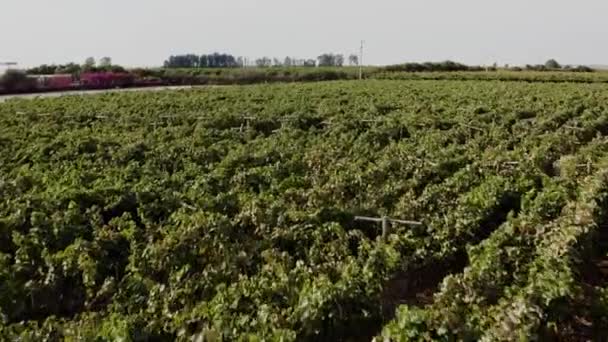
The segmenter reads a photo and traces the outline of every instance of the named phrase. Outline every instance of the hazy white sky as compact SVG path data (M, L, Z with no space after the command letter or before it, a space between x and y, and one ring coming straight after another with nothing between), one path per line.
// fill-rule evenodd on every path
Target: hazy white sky
M352 53L357 51L360 39L366 40L365 63L376 64L449 59L472 64L505 64L541 63L551 57L568 64L608 64L608 0L502 0L297 0L0 0L0 61L14 60L25 66L44 63L83 62L86 57L111 56L116 63L132 66L143 65L147 66L160 65L169 54L225 52L247 57L276 56L314 57L324 52Z

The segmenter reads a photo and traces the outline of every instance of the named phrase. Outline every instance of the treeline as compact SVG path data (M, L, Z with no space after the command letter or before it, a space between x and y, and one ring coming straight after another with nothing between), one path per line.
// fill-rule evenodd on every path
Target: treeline
M119 65L86 67L78 64L72 63L61 65L48 65L44 64L39 66L27 69L25 73L32 75L43 75L66 74L78 74L84 72L126 72L125 68Z
M88 57L83 64L71 63L55 65L56 64L43 64L39 66L27 69L26 72L29 75L44 75L67 74L76 75L85 72L126 72L125 68L119 65L113 65L111 57L103 57L98 62L92 57Z
M554 59L550 59L544 64L531 65L527 65L523 68L512 68L509 70L519 71L523 71L524 69L528 71L561 71L584 72L593 72L593 69L587 66L581 65L578 66L562 65Z
M262 68L269 67L314 67L317 65L316 60L312 59L302 59L288 56L281 60L277 58L264 57L255 59L255 60L253 65L247 64L243 66L254 66Z
M443 62L407 63L387 66L381 69L386 72L447 72L470 71L496 71L499 69L496 63L491 66L471 66L451 61L445 61ZM583 72L593 72L594 70L587 66L577 66L575 67L567 65L563 66L559 64L556 60L550 59L545 64L531 65L527 65L523 67L511 67L506 64L502 70L517 71L560 71Z
M326 53L319 56L315 59L300 59L287 56L282 60L275 58L263 57L255 60L255 66L260 67L341 67L345 65L345 58L343 54ZM350 55L348 61L351 66L359 65L359 60L357 55Z
M490 69L492 70L496 70L496 67L485 68L480 66L470 66L463 64L451 61L446 61L442 62L436 62L414 63L407 63L387 66L383 68L384 71L391 72L443 72L466 71L481 71Z
M230 54L217 53L198 55L194 54L174 55L170 56L162 65L166 68L220 68L257 67L342 67L345 63L345 58L343 54L326 53L319 56L315 59L308 58L308 59L297 58L289 56L281 59L275 57L273 58L265 56L252 60L242 56L236 57ZM359 57L351 54L348 58L349 65L353 66L359 64Z
M193 54L179 55L170 56L163 64L165 68L223 68L238 67L243 65L244 61L242 57L235 58L233 55L222 53L214 53L212 54L197 55Z
M313 82L337 80L353 80L358 78L358 71L353 69L321 68L276 68L259 68L225 69L214 70L208 69L176 68L169 68L157 69L148 75L162 80L164 84L171 85L238 85L264 83L291 82ZM366 69L363 76L371 76L373 69Z

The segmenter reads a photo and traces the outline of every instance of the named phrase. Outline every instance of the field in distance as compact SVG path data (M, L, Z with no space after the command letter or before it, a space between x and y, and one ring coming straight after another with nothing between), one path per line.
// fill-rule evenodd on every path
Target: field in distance
M563 83L442 80L368 80L315 83L238 86L169 91L115 93L30 100L13 99L0 105L0 337L7 340L79 339L90 340L297 340L512 340L525 337L549 340L597 339L608 334L608 85L601 83ZM413 221L421 224L394 224L383 237L381 224L355 219L360 216Z

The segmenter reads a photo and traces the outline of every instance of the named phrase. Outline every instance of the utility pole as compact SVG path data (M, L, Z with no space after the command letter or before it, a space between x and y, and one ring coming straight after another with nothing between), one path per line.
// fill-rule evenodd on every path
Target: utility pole
M362 68L363 64L363 56L364 42L365 41L361 40L360 50L359 65L359 79L362 80L363 76Z

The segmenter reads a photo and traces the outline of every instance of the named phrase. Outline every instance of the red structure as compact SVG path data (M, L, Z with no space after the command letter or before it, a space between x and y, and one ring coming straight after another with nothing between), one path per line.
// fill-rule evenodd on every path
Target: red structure
M162 79L157 77L148 77L140 76L135 73L127 72L84 72L80 74L61 74L39 75L27 75L27 87L18 91L12 89L11 92L40 92L55 91L76 90L99 89L124 88L129 87L145 87L160 86L167 83ZM0 93L7 93L6 87L0 83Z
M35 78L38 89L45 90L64 90L72 88L74 85L74 80L72 74L58 74L54 75L37 75L30 77Z
M79 85L81 88L94 89L98 89L115 88L133 86L135 79L133 75L125 72L121 73L109 72L91 72L89 73L82 73L80 76L80 80Z
M135 86L140 87L145 87L160 86L164 85L164 83L161 78L147 77L145 78L136 78L135 81Z

